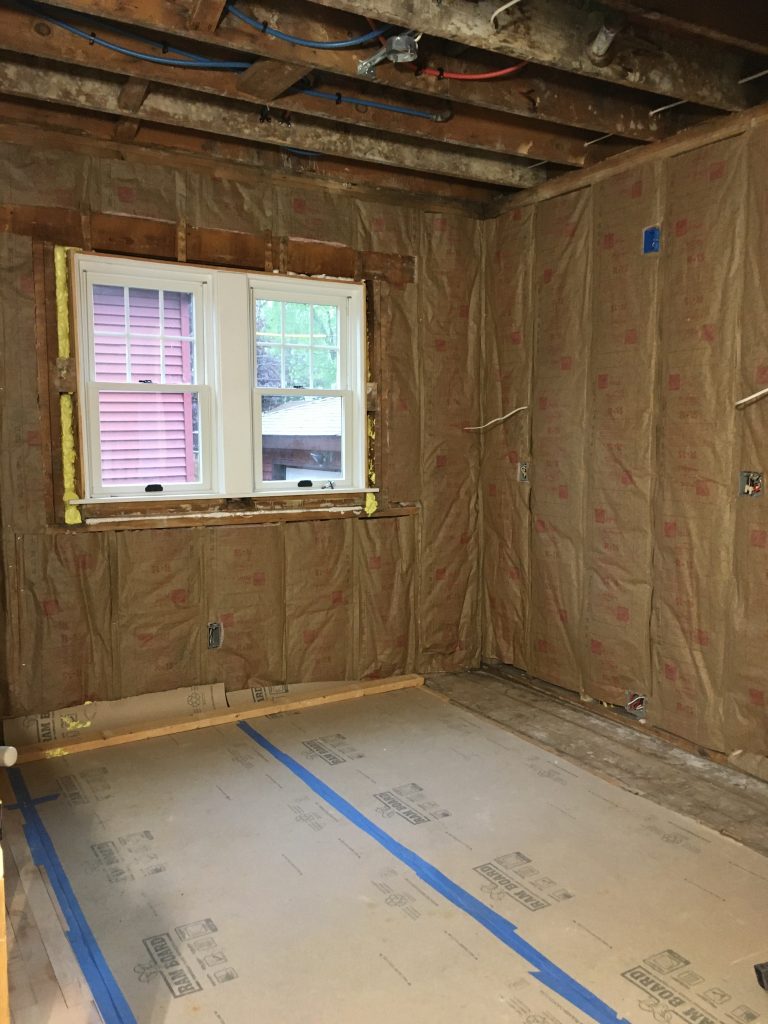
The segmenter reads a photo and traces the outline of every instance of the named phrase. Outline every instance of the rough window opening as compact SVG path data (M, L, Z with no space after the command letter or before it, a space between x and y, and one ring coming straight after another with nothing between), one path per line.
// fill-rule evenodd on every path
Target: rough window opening
M76 256L77 310L82 397L81 412L86 500L126 498L284 495L306 493L306 489L365 490L365 389L364 284L217 270L95 256Z

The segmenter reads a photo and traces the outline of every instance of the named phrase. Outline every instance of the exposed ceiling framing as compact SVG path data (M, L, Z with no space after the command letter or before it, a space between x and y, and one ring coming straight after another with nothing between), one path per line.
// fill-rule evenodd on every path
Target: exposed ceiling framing
M303 172L366 181L390 189L424 191L433 182L435 195L464 194L480 201L530 187L622 152L674 135L682 128L748 108L768 98L768 21L765 0L744 0L730 5L714 0L521 0L503 6L496 0L234 0L236 13L227 0L51 0L45 5L23 0L0 0L0 127L28 123L41 131L110 137L115 143L186 150L197 137L203 150L276 150L303 164ZM367 78L357 68L395 34L419 49L417 59L395 64L384 58ZM351 47L322 46L369 36L369 40ZM449 76L495 74L492 78L468 80ZM299 45L285 36L314 41L316 46Z

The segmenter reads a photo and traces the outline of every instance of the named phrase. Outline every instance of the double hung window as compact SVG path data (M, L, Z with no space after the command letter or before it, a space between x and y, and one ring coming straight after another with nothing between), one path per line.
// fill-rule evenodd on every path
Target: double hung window
M81 412L86 499L102 500L153 495L195 497L306 493L314 489L364 490L365 484L365 381L364 286L356 283L210 269L96 256L75 256Z

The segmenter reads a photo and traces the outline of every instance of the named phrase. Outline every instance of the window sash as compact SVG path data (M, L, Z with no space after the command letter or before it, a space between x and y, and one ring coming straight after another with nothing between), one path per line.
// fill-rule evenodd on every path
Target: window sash
M89 383L86 388L86 420L89 425L86 449L91 496L103 498L147 495L146 486L152 483L161 483L162 492L148 492L163 495L213 494L212 477L213 450L210 426L211 422L212 389L204 385L143 385L115 384L100 381ZM194 394L198 396L200 432L200 481L176 481L148 480L138 483L117 483L103 482L101 431L99 396L103 393L143 394Z
M256 490L264 492L294 492L303 493L324 489L351 489L355 482L355 451L354 436L355 430L354 393L347 389L255 388L253 406L254 472ZM298 480L306 477L289 480L263 480L263 459L262 398L271 396L295 398L314 397L322 399L337 398L341 400L341 452L343 474L341 478L323 478L317 473L311 487L298 487Z

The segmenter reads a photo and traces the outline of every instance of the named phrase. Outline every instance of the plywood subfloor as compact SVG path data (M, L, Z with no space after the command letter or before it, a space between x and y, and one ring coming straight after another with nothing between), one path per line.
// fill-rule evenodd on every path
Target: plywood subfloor
M22 877L8 908L32 916L39 938L28 954L51 995L29 1015L29 995L16 972L14 1024L100 1021L67 943L47 882L60 894L66 878L65 925L82 943L90 934L105 962L93 975L94 952L85 941L86 974L97 979L105 1024L185 1024L200 1021L212 1024L350 1024L357 1021L462 1024L521 1020L528 1024L617 1023L763 1024L765 995L755 984L751 964L768 958L764 913L768 900L768 860L756 852L427 692L411 691L264 719L256 729L231 725L28 765L15 780L25 806L6 812L6 837ZM41 855L53 880L33 864L19 829L24 814L37 850L42 833L53 845ZM22 940L13 929L11 957L17 959Z
M572 695L557 693L557 688L528 677L514 669L503 667L491 670L432 676L427 683L435 692L521 736L664 807L690 817L768 857L768 784L725 765L680 749L632 721L624 722L595 713L591 704L582 704Z

